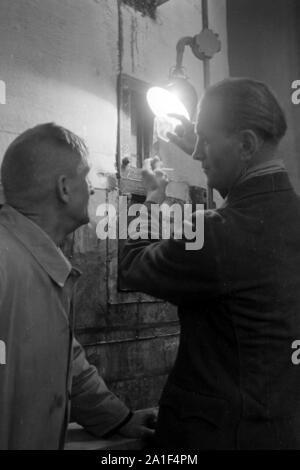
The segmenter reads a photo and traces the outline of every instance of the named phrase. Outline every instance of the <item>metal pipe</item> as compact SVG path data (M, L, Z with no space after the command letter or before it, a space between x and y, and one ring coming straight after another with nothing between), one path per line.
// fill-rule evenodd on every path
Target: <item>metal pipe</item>
M203 29L207 29L209 27L208 12L208 1L206 0L202 0L202 15Z
M182 68L183 57L184 51L186 46L191 46L193 41L193 37L182 37L178 42L176 46L177 55L176 60L176 70L180 71Z

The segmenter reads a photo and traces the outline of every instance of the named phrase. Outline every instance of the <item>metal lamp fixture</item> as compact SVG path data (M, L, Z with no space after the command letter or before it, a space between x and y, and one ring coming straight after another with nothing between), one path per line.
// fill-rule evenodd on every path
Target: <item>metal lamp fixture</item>
M217 53L221 50L221 42L218 34L216 34L208 27L208 4L207 0L202 0L202 11L203 29L200 33L193 37L184 37L179 40L176 47L177 54L176 59L176 64L170 71L168 84L164 87L154 87L149 90L147 94L147 100L150 107L153 112L157 117L166 119L169 114L175 114L182 115L191 120L195 119L195 115L198 99L197 94L195 89L189 81L183 63L184 52L186 47L190 47L195 57L203 61L204 81L204 87L207 88L210 83L210 72L209 61ZM212 190L208 189L208 207L213 207Z
M197 95L196 91L189 81L183 65L183 57L185 48L189 45L195 57L201 60L206 64L207 60L210 60L215 54L221 50L221 43L217 34L205 27L201 33L193 37L184 37L179 40L176 47L177 52L176 65L171 69L169 77L169 82L165 89L176 97L176 99L179 99L188 112L190 118L192 119L194 114L197 102ZM158 110L157 105L163 96L162 90L158 87L154 87L149 90L147 98L149 105L156 115ZM170 112L174 112L173 108L176 108L175 103L172 103L171 97L166 94L165 95L172 109ZM167 109L167 105L161 102L161 106ZM204 79L206 87L209 84ZM204 75L207 77L207 70Z
M195 56L199 59L204 61L213 57L215 53L219 52L221 48L221 43L217 35L208 29L204 29L201 33L193 37L184 37L179 40L176 47L177 51L176 65L171 69L169 77L169 82L164 88L156 87L150 88L147 95L148 104L156 116L169 113L173 113L182 114L191 119L194 117L198 99L196 91L192 84L189 81L183 63L183 58L185 47L189 46ZM180 112L184 108L184 113ZM172 101L172 95L174 98Z

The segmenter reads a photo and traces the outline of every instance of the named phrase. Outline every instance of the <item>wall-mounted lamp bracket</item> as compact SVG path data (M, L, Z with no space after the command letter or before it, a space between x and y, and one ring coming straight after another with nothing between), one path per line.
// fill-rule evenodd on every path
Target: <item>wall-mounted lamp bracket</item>
M175 73L180 74L184 70L182 65L184 52L186 47L189 46L192 48L193 41L193 37L183 37L177 42L176 49L177 54L176 59L176 65L174 69L173 67L173 71L174 75Z
M193 38L193 42L191 47L193 52L195 56L201 60L210 59L217 53L221 51L221 42L219 38L219 35L215 33L210 29L206 28L201 33L197 35Z
M201 60L211 59L213 56L221 50L221 42L218 35L208 28L204 28L201 33L193 37L184 37L180 39L177 43L176 49L177 53L175 70L174 68L172 74L184 74L184 70L182 64L185 47L189 46L196 57Z

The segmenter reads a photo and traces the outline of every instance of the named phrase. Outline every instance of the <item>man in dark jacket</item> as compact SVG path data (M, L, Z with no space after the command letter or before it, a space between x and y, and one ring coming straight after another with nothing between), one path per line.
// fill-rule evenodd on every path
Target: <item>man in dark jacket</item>
M87 150L82 140L68 130L53 124L44 124L29 130L19 136L6 151L1 170L1 174L6 203L0 211L0 337L1 345L0 372L0 449L57 449L63 447L70 411L75 420L96 436L101 436L117 431L125 437L145 437L152 434L147 422L152 412L132 412L106 386L94 367L88 363L83 350L74 337L74 310L72 304L72 294L80 273L72 267L59 248L67 234L89 221L88 208L89 197L92 190L87 178L89 167L87 161Z
M159 447L189 450L214 449L300 449L300 370L292 359L294 342L300 338L300 201L293 189L284 166L277 156L278 145L286 131L285 117L275 97L264 84L248 79L228 79L208 89L202 101L196 126L197 140L193 157L201 161L210 186L218 190L226 200L222 208L204 213L204 246L198 251L187 250L185 239L155 240L128 240L122 259L122 275L134 288L178 305L181 333L178 354L161 398L156 437ZM151 170L144 170L145 184L148 189L147 208L164 200L165 180ZM191 134L185 121L186 135L169 135L172 141L187 150Z

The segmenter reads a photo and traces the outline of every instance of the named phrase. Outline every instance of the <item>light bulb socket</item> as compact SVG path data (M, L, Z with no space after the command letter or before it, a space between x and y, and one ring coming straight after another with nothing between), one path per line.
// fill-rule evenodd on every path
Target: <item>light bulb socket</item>
M195 117L197 108L198 100L197 92L186 76L182 74L179 70L175 69L177 70L173 73L168 84L165 88L173 94L183 103L187 110L189 114L191 122Z

